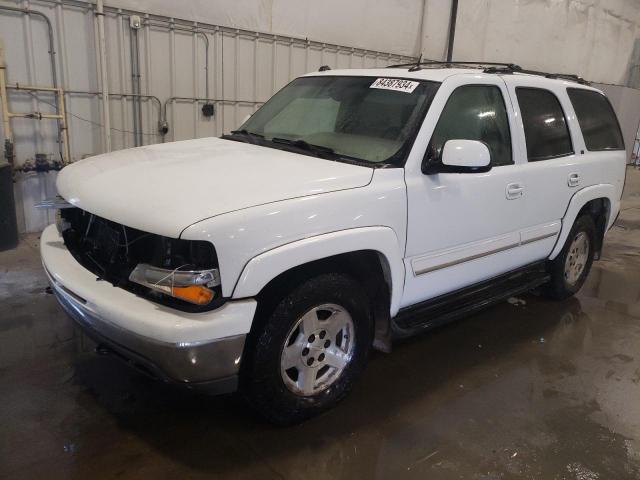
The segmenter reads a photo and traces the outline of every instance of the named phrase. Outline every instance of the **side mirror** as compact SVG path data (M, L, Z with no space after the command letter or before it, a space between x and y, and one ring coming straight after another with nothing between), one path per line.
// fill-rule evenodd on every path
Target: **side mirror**
M490 152L486 144L480 141L474 140L448 140L445 144L442 150L439 161L423 162L423 172L427 174L442 173L480 173L489 171L491 168L491 157Z

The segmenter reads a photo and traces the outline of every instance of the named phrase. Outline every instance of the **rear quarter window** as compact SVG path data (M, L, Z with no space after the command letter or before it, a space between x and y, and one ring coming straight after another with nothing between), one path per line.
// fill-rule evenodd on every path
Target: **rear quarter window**
M624 150L624 141L616 115L608 99L599 92L577 88L568 88L567 92L575 112L582 132L586 147L590 151L617 150Z
M573 148L564 112L557 97L551 91L539 88L519 87L515 90L523 121L528 161L540 161L573 154Z

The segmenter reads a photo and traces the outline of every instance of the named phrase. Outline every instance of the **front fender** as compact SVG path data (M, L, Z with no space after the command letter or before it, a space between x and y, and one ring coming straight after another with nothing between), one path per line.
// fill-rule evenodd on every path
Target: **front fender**
M243 298L255 296L275 277L293 268L307 263L336 255L363 250L373 250L381 254L387 260L391 282L391 300L390 313L393 317L399 310L405 275L402 257L402 250L395 232L389 227L361 227L323 234L307 238L278 247L256 256L247 263L240 276L233 293L233 298Z
M551 261L559 254L563 247L580 210L590 201L600 198L607 198L610 203L610 209L607 220L607 230L611 225L615 218L620 207L620 200L616 194L616 187L611 184L599 184L583 188L575 193L571 199L562 221L562 227L555 246L549 257Z

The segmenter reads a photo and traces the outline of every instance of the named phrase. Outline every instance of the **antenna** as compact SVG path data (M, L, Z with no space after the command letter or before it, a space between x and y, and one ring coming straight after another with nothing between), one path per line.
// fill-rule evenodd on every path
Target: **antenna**
M411 72L413 72L421 70L421 62L423 54L421 52L417 60L416 64L411 67L408 71Z

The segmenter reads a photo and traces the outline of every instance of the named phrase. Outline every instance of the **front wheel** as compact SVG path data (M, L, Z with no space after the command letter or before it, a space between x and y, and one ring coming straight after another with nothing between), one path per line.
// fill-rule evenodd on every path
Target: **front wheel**
M549 297L562 300L571 296L578 292L583 285L590 270L594 259L596 235L596 229L593 219L587 215L583 215L576 220L561 252L550 264L551 279L546 289L546 293Z
M281 300L267 319L260 331L255 332L250 342L243 373L244 390L251 405L261 414L273 423L284 425L296 423L330 408L344 398L365 366L372 341L373 329L368 299L359 283L345 274L330 273L319 275L306 281L292 291Z

